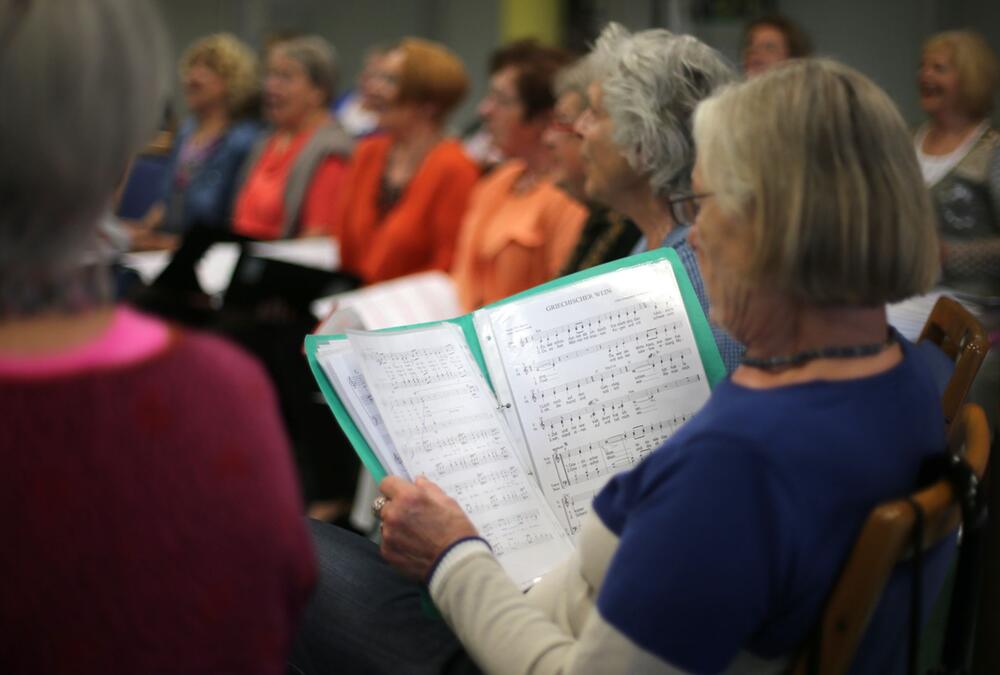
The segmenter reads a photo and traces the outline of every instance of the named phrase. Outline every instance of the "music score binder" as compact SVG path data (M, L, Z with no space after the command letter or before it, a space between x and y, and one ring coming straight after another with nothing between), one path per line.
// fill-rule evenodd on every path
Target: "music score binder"
M408 477L425 474L461 504L515 581L525 588L566 554L595 493L615 474L640 462L700 408L725 371L707 321L680 261L673 249L659 249L563 277L456 319L429 324L306 338L306 356L325 398L365 466L378 481L388 472Z

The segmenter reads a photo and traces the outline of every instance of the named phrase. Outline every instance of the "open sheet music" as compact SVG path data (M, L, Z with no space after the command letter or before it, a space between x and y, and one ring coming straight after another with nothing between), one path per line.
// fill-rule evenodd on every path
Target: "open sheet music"
M306 353L333 410L373 475L427 476L460 503L513 579L524 588L569 554L572 539L597 492L616 473L632 467L660 445L707 401L711 387L725 372L705 318L674 251L663 249L562 279L457 319L425 326L379 332L351 331L339 336L309 336Z

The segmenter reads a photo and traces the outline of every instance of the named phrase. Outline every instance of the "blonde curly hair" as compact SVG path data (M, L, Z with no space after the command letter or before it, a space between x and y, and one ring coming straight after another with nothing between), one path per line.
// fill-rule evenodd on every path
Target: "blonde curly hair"
M186 49L179 63L179 73L182 79L193 65L205 65L226 81L228 110L234 115L239 114L259 89L257 63L256 55L249 47L230 33L216 33L200 39Z

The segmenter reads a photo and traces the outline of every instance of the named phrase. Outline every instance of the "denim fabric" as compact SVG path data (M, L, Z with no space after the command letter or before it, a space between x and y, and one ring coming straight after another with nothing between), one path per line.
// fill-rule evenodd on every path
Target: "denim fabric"
M181 148L194 132L196 123L189 119L180 128L172 150L161 190L161 198L167 208L163 228L167 231L184 233L195 224L228 230L237 177L241 167L258 135L259 128L256 123L247 121L234 123L225 133L218 145L193 177L186 190L182 194L174 195L174 179Z
M402 577L382 559L375 544L356 534L329 524L309 521L318 560L318 584L304 615L289 663L291 672L306 675L365 673L461 674L479 672L443 619L433 615L432 605L422 585Z

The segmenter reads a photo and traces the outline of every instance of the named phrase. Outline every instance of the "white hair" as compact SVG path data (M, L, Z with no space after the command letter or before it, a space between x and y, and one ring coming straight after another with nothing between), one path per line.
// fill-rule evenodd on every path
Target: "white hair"
M31 2L0 0L0 143L0 297L0 315L25 312L28 304L36 311L59 304L60 285L75 272L81 250L93 246L101 216L109 208L116 185L121 181L133 154L149 140L163 107L170 70L170 55L158 16L146 0L38 0Z
M593 56L588 54L565 66L558 71L554 79L553 86L554 94L557 99L570 92L578 94L585 100L587 99L587 88L597 77Z
M735 74L722 55L692 36L674 34L664 29L646 30L632 34L617 23L611 23L603 30L596 43L593 54L603 92L603 102L614 126L613 139L634 171L648 176L654 192L661 196L688 189L694 160L694 146L691 133L691 120L694 109L718 87L735 79Z

